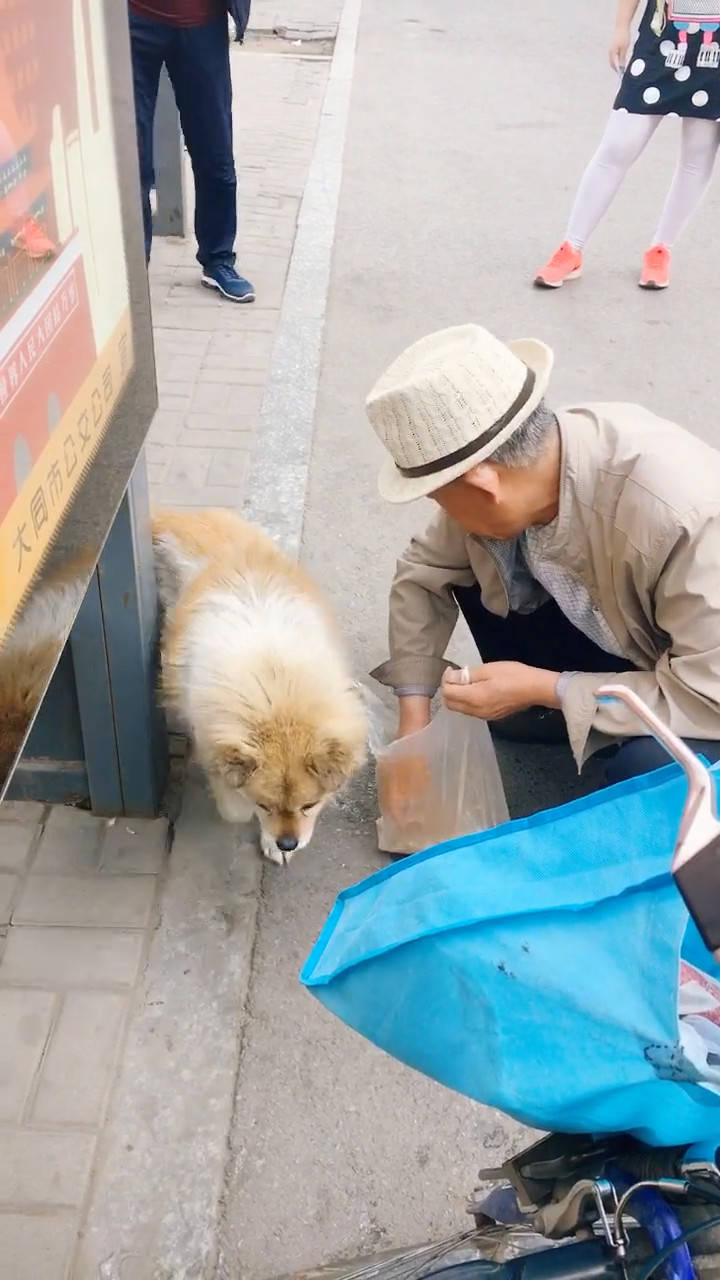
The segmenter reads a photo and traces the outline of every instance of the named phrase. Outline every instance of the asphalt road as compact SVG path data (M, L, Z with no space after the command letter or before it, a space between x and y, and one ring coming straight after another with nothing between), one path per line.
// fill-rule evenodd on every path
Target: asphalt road
M421 508L389 510L375 494L379 450L364 417L363 400L375 377L405 344L438 327L474 319L505 337L539 336L556 348L555 403L634 398L690 426L708 440L718 439L714 390L717 343L717 186L677 253L675 281L667 294L643 294L634 283L673 167L678 122L666 122L592 243L583 280L557 293L535 293L528 284L534 270L559 241L576 181L598 137L615 90L605 53L614 4L579 5L576 0L516 1L512 6L472 4L465 0L365 0L359 35L302 556L329 591L349 635L359 675L384 657L386 595L396 552L425 514ZM295 979L338 890L382 864L374 840L374 797L364 778L336 810L324 817L312 849L285 874L266 871L248 1024L238 1084L238 1115L255 1117L236 1144L236 1166L227 1201L229 1271L235 1255L244 1276L261 1279L366 1249L422 1240L463 1223L463 1200L481 1163L496 1163L520 1135L513 1124L392 1062L323 1012ZM580 786L568 756L557 748L503 750L501 760L513 813L526 812L570 795Z

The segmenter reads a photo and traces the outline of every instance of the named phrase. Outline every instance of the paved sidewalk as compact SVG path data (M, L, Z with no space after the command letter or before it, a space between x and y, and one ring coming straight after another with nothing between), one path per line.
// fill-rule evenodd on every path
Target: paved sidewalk
M9 802L0 807L0 1146L0 1275L8 1280L60 1280L67 1275L90 1186L91 1173L137 982L157 919L158 886L167 848L167 819L109 822L72 809Z
M231 47L234 93L234 122L239 183L238 269L253 281L258 295L255 304L234 304L201 287L194 238L156 240L152 251L151 282L160 406L148 438L147 457L153 500L159 505L188 508L207 505L240 507L268 372L300 206L315 139L329 68L329 60L298 56L295 48L278 41L279 52L254 51L251 44ZM253 27L272 28L275 5L259 4L253 11ZM324 0L324 20L333 25L330 14L340 8L338 0ZM192 181L188 165L188 205L192 227Z
M292 26L298 28L310 26L315 27L327 27L336 25L342 6L342 0L252 0L250 24L250 34L253 30L268 31L279 25Z

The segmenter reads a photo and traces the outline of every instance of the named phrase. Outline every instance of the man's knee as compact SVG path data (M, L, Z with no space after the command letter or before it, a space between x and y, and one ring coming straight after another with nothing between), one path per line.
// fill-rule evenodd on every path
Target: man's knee
M607 783L611 785L645 774L670 763L667 752L651 737L638 737L626 741L608 761L605 772Z
M211 181L219 187L235 190L237 183L231 131L222 125L218 128L211 119L207 119L203 129L194 129L191 138L187 139L191 163L196 179Z
M225 163L213 163L211 159L203 158L200 162L192 161L196 186L211 187L217 198L235 198L237 187L237 181L234 165Z
M626 741L609 760L605 770L606 782L611 785L655 770L671 763L671 759L664 747L652 738L646 737L638 737ZM695 753L704 756L712 765L720 760L720 741L690 739L685 742Z

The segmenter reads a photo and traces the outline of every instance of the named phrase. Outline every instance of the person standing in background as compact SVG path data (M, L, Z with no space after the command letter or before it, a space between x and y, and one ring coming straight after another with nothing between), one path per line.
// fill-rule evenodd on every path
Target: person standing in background
M193 168L195 187L195 230L202 273L201 283L234 302L252 302L255 298L254 288L235 269L235 242L237 229L236 182L232 133L232 95L229 54L228 13L233 20L237 39L242 40L249 16L249 0L128 0L131 46L146 254L149 263L152 235L150 192L154 182L153 137L154 118L161 70L165 64L174 90L183 133Z
M572 209L564 242L535 276L535 285L554 289L582 274L584 245L606 213L631 165L639 158L664 116L682 117L681 147L678 164L651 247L645 253L639 284L644 289L663 289L669 286L671 247L703 199L711 178L720 141L720 0L647 0L631 55L631 28L640 0L618 0L615 30L609 52L612 67L623 79L599 147L584 173Z

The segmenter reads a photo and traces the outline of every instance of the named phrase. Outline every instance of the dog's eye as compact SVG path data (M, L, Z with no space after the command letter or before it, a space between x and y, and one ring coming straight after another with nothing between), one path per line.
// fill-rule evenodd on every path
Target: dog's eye
M301 807L301 812L306 813L310 812L317 807L317 802L312 802Z
M256 803L256 807L266 813L271 813L270 807L259 803Z

